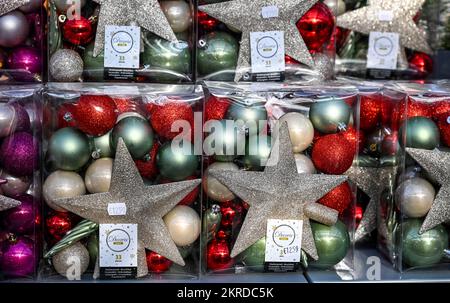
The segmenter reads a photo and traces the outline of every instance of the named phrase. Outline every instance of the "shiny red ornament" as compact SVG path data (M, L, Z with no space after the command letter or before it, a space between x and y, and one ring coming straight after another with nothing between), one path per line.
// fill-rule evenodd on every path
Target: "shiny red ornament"
M222 240L229 240L231 236L231 231L229 230L221 229L217 232L216 237L217 239Z
M214 120L223 120L231 104L229 100L225 98L221 98L213 96L211 96L205 104L205 121Z
M224 240L212 240L207 247L207 265L208 269L213 270L222 270L230 268L234 262L230 255L230 249L228 243Z
M74 45L85 45L89 43L93 40L94 36L94 29L91 21L82 16L78 16L71 20L67 20L64 24L62 30L63 35L64 39Z
M189 206L193 204L197 199L200 193L200 186L197 186L197 187L184 197L178 204L179 205L184 205ZM166 184L174 182L172 181L167 179L163 179L159 181L159 184ZM198 177L193 176L191 176L185 179L187 180L185 181L198 179Z
M414 52L412 56L408 59L410 68L417 72L420 76L424 77L432 73L433 69L433 61L431 57L427 54L420 52Z
M372 130L377 126L381 119L381 96L374 94L372 95L361 95L360 102L360 128L365 131Z
M130 112L136 112L142 115L143 114L138 101L132 98L122 97L112 97L116 106L118 114L121 115L119 114Z
M89 135L94 136L102 136L112 129L116 123L118 114L116 106L113 100L109 96L103 95L82 95L76 107L75 118L77 122L77 128Z
M226 228L230 228L236 226L240 224L242 220L243 214L245 211L243 204L235 201L229 201L220 204L222 216L221 225L221 227Z
M354 211L354 217L356 225L356 227L358 227L363 217L364 210L363 209L361 205L357 204Z
M350 34L351 30L346 29L339 27L335 27L334 36L335 47L337 52L339 52L343 47L346 43ZM330 44L331 46L332 44L333 40Z
M351 144L356 147L359 152L363 149L365 141L365 137L363 132L362 131L358 131L354 128L349 126L348 130L345 131L341 133Z
M439 120L438 125L439 131L440 129L441 139L442 143L447 147L450 147L450 113L449 116L447 118L443 118Z
M159 172L158 168L156 164L156 158L158 151L160 147L161 146L159 142L155 142L152 147L146 159L142 160L135 160L135 163L138 169L138 170L142 177L150 180L154 179L158 174Z
M74 226L73 218L71 214L66 212L60 212L54 211L48 215L45 221L46 232L49 237L48 241L54 243L60 241Z
M335 25L333 13L330 10L327 5L321 2L317 2L296 24L299 31L309 50L313 52L317 52L321 51L324 45L329 41L334 30L334 25Z
M433 104L433 111L432 109L433 118L438 121L439 121L442 119L447 119L450 115L450 98L449 100L443 101L439 101Z
M298 65L299 63L298 61L287 55L285 55L285 64L288 65Z
M312 151L312 160L316 168L320 171L327 174L334 174L338 175L343 173L351 167L356 153L354 147L342 134L338 133L339 134L331 134L320 137L314 145Z
M173 263L172 261L157 253L152 251L146 251L146 258L148 270L153 273L161 273L166 272L170 268Z
M348 182L344 182L332 190L320 199L318 202L319 203L333 209L337 210L341 214L347 209L352 201L353 197L353 193L351 188Z
M61 105L58 109L57 114L58 123L57 125L58 129L68 127L76 127L77 123L74 116L75 114L76 109L76 105L72 103L66 103Z
M172 139L178 135L183 131L188 131L186 130L182 130L173 132L171 129L173 124L178 121L187 121L190 125L191 129L190 130L192 136L194 133L194 113L192 107L188 104L184 102L174 100L170 100L162 105L156 104L151 108L151 124L156 133L161 137L167 139Z
M199 30L201 30L205 32L209 32L212 31L218 26L219 22L218 20L210 16L206 13L201 11L198 11L197 14L198 24L199 26Z

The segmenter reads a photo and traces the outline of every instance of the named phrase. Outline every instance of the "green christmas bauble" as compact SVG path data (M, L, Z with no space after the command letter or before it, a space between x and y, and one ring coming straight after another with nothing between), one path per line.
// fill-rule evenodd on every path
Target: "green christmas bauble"
M157 155L156 163L162 177L166 178L172 181L180 181L184 180L190 176L194 175L199 165L199 157L194 154L194 149L191 143L185 141L186 146L182 143L176 148L172 148L172 142L167 142L159 148Z
M412 267L421 266L421 267L434 265L440 261L444 254L444 250L448 248L448 234L445 228L441 225L436 226L436 227L420 235L419 231L422 225L423 221L422 219L407 219L399 226L397 238L399 243L397 244L402 246L402 259L405 264Z
M94 47L95 43L91 42L85 49L83 54L84 70L84 78L94 81L104 81L104 52L102 52L96 57L93 56Z
M111 131L106 134L102 136L98 137L95 137L91 138L92 156L95 159L107 157L114 157L114 155L113 151L111 147L111 136L112 132Z
M123 119L118 122L114 128L112 132L111 139L111 146L115 151L119 138L123 139L130 153L134 159L141 159L145 157L151 149L153 145L154 141L154 133L148 121L139 117L134 116L130 116Z
M93 267L95 266L95 262L97 261L99 249L99 241L97 233L92 233L88 239L87 243L87 247L90 257L90 266Z
M311 266L319 268L328 268L335 265L341 261L346 255L350 246L350 239L346 225L339 220L335 225L331 226L324 225L316 222L311 221L311 227L317 251L319 259L316 261L311 262Z
M90 150L91 150L88 137L85 134L78 130L73 128L68 127L59 130L54 133L50 139L48 149L48 156L47 160L51 163L54 168L62 170L73 171L81 169L90 159Z
M243 252L238 256L239 261L243 263L247 267L252 270L257 271L264 271L265 255L266 239L267 238L263 237Z
M243 134L243 138L239 138L239 133L236 127L234 127L234 121L228 120L221 120L208 135L205 140L204 145L204 149L205 155L210 156L214 156L214 159L221 162L230 162L234 160L239 154L242 155L245 149L245 133ZM238 152L238 146L239 142L244 142L243 146L242 151Z
M225 32L212 32L200 38L197 56L197 61L198 71L200 75L205 76L218 72L228 70L232 70L233 74L237 64L239 49L239 44L235 37ZM216 80L227 80L225 79L219 79L213 78ZM231 78L235 77L231 73Z
M152 34L145 40L144 52L142 54L142 61L144 65L148 65L152 70L156 68L161 69L160 73L156 72L151 74L155 79L163 82L170 81L180 80L180 76L176 74L189 75L191 70L191 52L188 43L182 40L174 41L169 41Z
M178 247L179 252L183 259L185 259L192 254L193 250L193 245L188 245L186 246L182 246Z
M243 123L242 128L240 125L239 127L244 129L249 132L250 135L254 135L260 132L267 124L267 112L263 104L259 103L255 103L250 105L239 104L234 102L229 108L226 114L226 119L230 120L239 121Z
M406 134L406 147L425 149L431 150L435 148L439 145L440 137L439 129L435 123L431 119L424 117L411 117L406 122L406 127L404 124L401 128L399 137L403 139Z
M268 159L270 155L271 149L271 137L263 135L259 136L255 135L251 136L247 139L246 148L246 153L244 157L244 165L246 169L251 170L262 170L265 166Z
M350 106L344 101L340 99L335 99L327 101L320 101L313 104L310 109L309 117L315 129L322 133L328 134L337 132L341 129L343 129L349 125L350 119L352 114L352 110Z

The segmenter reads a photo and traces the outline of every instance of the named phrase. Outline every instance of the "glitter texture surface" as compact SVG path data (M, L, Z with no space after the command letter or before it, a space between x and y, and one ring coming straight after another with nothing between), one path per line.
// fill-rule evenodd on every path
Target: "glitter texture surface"
M117 147L116 157L114 163L110 191L105 193L86 195L68 199L57 200L56 204L76 214L99 224L138 224L139 249L138 254L138 277L145 276L148 272L145 260L145 248L154 251L180 265L184 266L185 262L181 256L177 247L171 238L168 230L163 220L163 216L173 209L184 197L200 184L200 179L188 181L151 186L145 186L131 156L121 138ZM109 216L107 209L109 203L120 203L126 203L127 213L123 216Z
M0 195L0 211L1 211L7 210L18 206L22 203L20 201L13 199L7 197L3 195Z
M235 81L238 81L249 70L251 54L250 51L250 32L279 31L284 31L285 39L285 53L292 58L311 67L315 66L314 61L301 35L296 26L296 22L319 0L255 0L251 1L245 0L235 0L215 4L200 6L199 10L205 12L209 15L242 32L242 38L240 44L240 48ZM272 18L262 18L262 9L268 6L277 6L279 11L279 16Z
M235 244L231 253L232 258L237 255L265 236L268 219L292 219L303 220L302 249L316 261L318 257L308 216L321 223L332 225L336 223L338 218L338 212L333 209L314 203L332 189L347 180L346 176L307 174L298 174L286 122L280 127L279 140L275 141L271 154L264 172L236 171L213 169L209 172L239 197L250 205L249 210Z
M407 153L433 178L434 178L441 187L436 196L432 206L425 219L419 233L423 233L435 227L440 224L450 220L450 152L436 149L431 151L429 150L407 148Z
M29 0L0 0L0 16L1 16L10 12L24 5L29 3Z
M79 81L82 75L84 67L84 63L81 57L76 51L68 49L60 49L53 54L50 59L49 64L50 75L58 82L72 82Z

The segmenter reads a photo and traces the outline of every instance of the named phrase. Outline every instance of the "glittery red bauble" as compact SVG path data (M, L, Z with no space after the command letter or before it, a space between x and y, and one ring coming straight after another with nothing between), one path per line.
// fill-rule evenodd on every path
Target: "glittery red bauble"
M75 118L77 122L77 127L82 131L91 136L102 136L112 129L116 123L117 117L118 115L116 106L113 100L109 96L103 95L82 95L76 107Z
M197 14L199 29L204 31L207 32L212 31L216 28L219 23L219 21L218 20L214 18L209 16L207 13L200 11L198 11Z
M427 54L420 52L414 52L412 56L409 59L409 65L414 71L418 72L420 76L426 76L432 73L433 69L433 61L431 57Z
M394 130L399 130L400 114L401 108L405 109L404 102L400 102L399 100L392 99L385 96L380 103L381 115L381 120L382 126L388 127Z
M85 45L92 41L94 37L94 30L91 21L81 16L75 19L66 21L63 26L62 30L64 39L74 45Z
M350 186L347 181L332 190L320 199L318 202L319 203L333 209L337 210L341 214L347 209L350 204L352 200L353 194Z
M447 101L439 101L433 104L432 109L433 118L436 120L440 121L442 119L447 119L450 115L450 100L445 100Z
M325 44L330 40L334 29L334 18L333 14L327 6L327 5L321 2L317 2L307 13L303 15L301 19L296 23L297 27L300 32L302 37L308 48L311 51L317 52L321 50Z
M180 205L184 205L189 206L193 204L197 199L200 193L200 186L197 186L197 187L184 197L178 204ZM159 182L159 184L165 184L172 183L173 181L166 179L161 179ZM185 181L198 179L198 177L193 176L191 176L185 179L187 180Z
M208 269L213 270L221 270L229 268L233 265L233 260L230 256L230 251L228 243L224 240L212 240L207 247L207 265Z
M365 131L372 130L377 126L380 121L381 117L381 101L380 96L376 95L361 95L360 104L360 128Z
M211 96L205 104L205 121L214 120L223 120L231 104L229 100L224 98L220 98L213 96Z
M230 228L237 225L241 222L243 215L243 213L245 210L242 204L238 202L234 201L228 201L220 204L221 210L222 215L221 226L225 228Z
M400 119L401 122L407 118L416 117L420 116L423 117L431 118L432 114L432 108L431 104L423 102L412 100L411 101L411 98L407 104L407 109L408 110L404 111L405 106L403 101L403 105L398 109L401 110ZM407 115L404 115L406 111Z
M438 127L440 131L441 136L441 140L444 145L448 147L450 147L450 112L449 115L447 118L441 118L438 123Z
M364 133L361 131L358 132L355 128L351 127L349 127L346 131L341 133L352 145L358 148L358 150L362 150L365 140Z
M161 105L156 104L151 110L151 124L156 133L161 137L167 139L172 139L182 132L180 131L172 132L171 130L172 126L175 122L185 120L190 124L191 130L191 134L195 133L193 128L194 124L194 113L192 107L188 104L181 101L179 102L172 100L168 102Z
M53 243L55 243L59 241L65 236L67 232L71 230L74 226L73 218L71 214L66 212L58 212L54 211L48 215L45 221L47 235L50 237L48 240Z
M160 145L158 142L155 142L152 147L148 155L148 159L142 160L135 160L135 163L142 177L151 180L155 178L158 174L159 171L156 164L156 158Z
M59 130L59 128L72 127L76 127L77 124L75 120L74 114L76 110L76 105L71 103L65 103L67 104L62 104L58 109L57 114L58 124L57 126Z
M139 102L134 99L125 97L112 97L117 109L117 111L119 115L123 113L130 112L136 112L142 114L142 110L140 109Z
M316 168L320 171L327 174L341 174L348 170L352 165L355 154L355 148L342 134L338 133L339 134L332 134L324 136L318 139L314 145L312 151L312 160Z
M146 251L146 258L148 270L153 273L162 273L166 271L170 268L173 263L173 262L166 258L152 251Z

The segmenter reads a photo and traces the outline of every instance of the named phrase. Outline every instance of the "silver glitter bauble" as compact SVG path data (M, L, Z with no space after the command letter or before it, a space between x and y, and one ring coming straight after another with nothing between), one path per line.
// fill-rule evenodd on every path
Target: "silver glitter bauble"
M83 61L80 55L75 51L67 49L60 49L53 54L50 59L49 64L49 68L50 74L53 80L60 82L73 82L78 81L81 79L84 67Z

